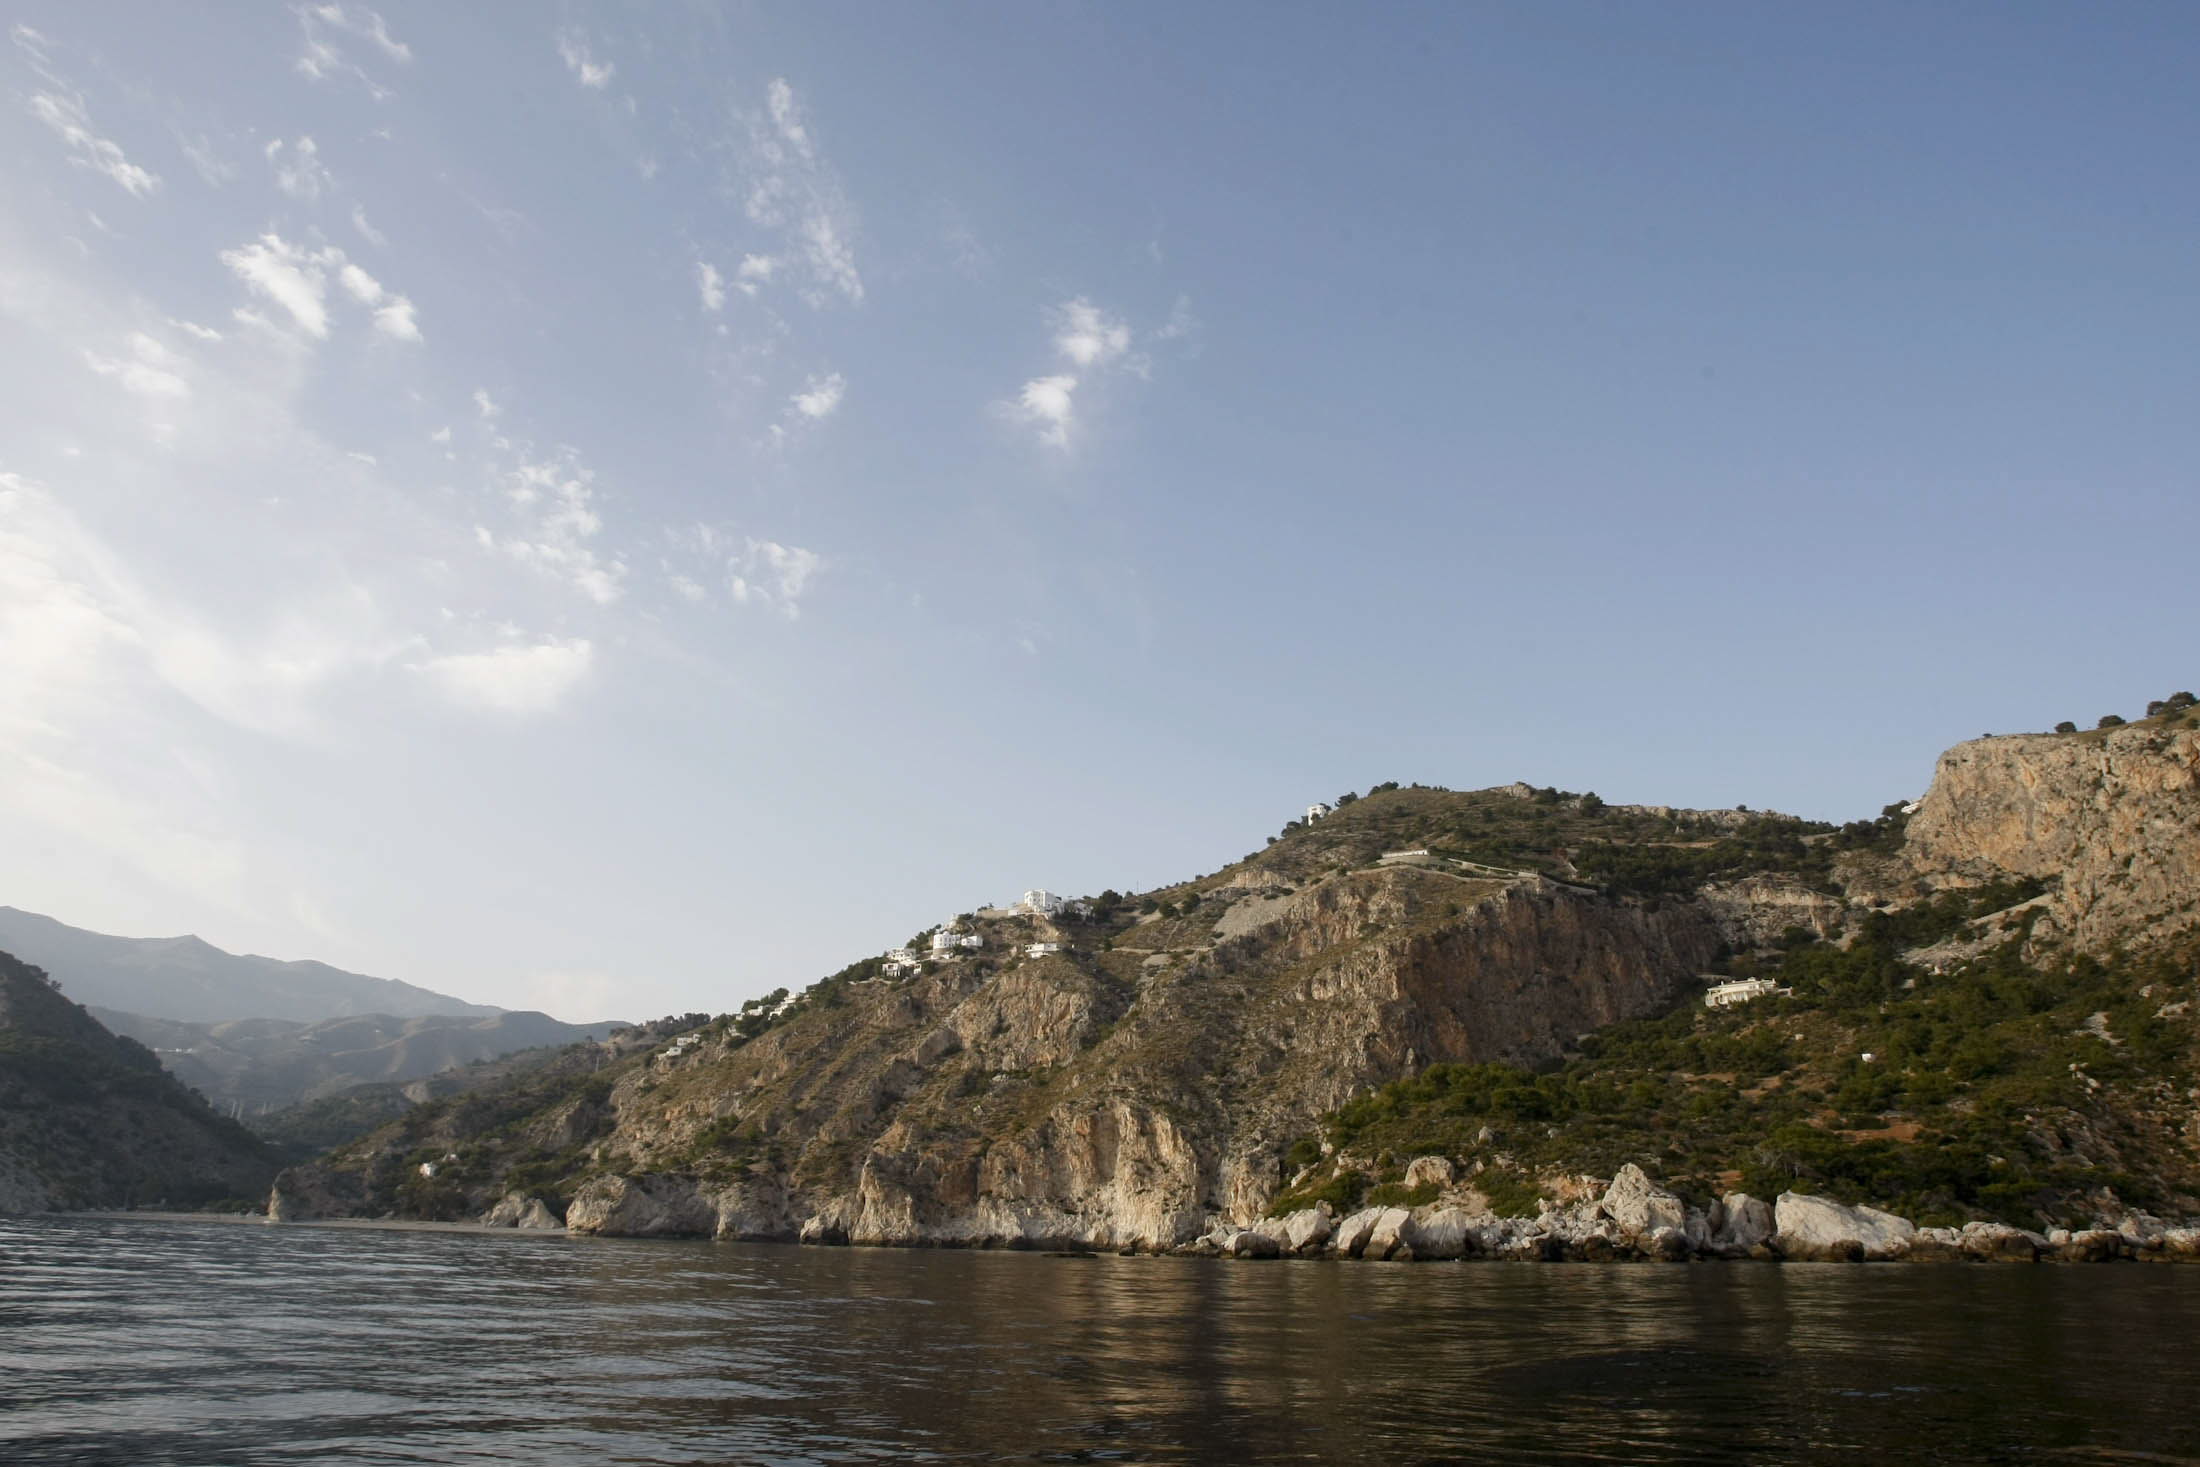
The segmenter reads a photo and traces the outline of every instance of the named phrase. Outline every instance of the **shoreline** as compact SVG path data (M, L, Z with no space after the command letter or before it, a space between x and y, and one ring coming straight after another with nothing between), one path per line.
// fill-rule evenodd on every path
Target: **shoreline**
M1386 1253L1218 1248L1207 1240L1165 1249L1101 1247L1034 1240L968 1242L936 1240L854 1241L680 1233L611 1233L568 1228L528 1229L477 1222L442 1222L393 1218L329 1218L278 1222L260 1214L90 1209L25 1215L110 1221L337 1230L366 1230L509 1237L693 1243L750 1243L776 1246L1001 1253L1071 1259L1111 1257L1166 1258L1228 1262L1530 1264L1645 1265L1687 1263L1731 1264L1942 1265L2002 1263L2061 1264L2196 1264L2200 1259L2179 1249L2150 1248L2127 1241L2122 1248L1960 1249L1930 1247L1898 1252L1858 1252L1847 1255L1784 1256L1770 1249L1741 1254L1696 1253L1684 1256L1635 1247L1537 1252L1480 1252L1417 1256L1409 1247Z
M277 1222L260 1213L208 1213L142 1209L134 1210L89 1209L85 1210L56 1210L28 1215L105 1220L211 1224L236 1226L249 1225L277 1228L376 1230L549 1238L571 1238L581 1236L568 1228L526 1229L476 1222L442 1222L388 1218L334 1218Z

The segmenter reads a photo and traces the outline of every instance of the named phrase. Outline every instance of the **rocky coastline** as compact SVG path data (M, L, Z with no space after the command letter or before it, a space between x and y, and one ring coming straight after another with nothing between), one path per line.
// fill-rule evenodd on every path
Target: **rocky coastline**
M474 1226L613 1237L705 1238L827 1246L938 1247L1260 1260L1619 1262L1751 1261L1795 1263L2121 1262L2200 1263L2200 1229L2130 1210L2090 1228L2039 1232L1983 1220L1956 1227L1919 1226L1892 1213L1791 1191L1769 1202L1737 1191L1697 1208L1629 1164L1599 1193L1568 1205L1546 1204L1535 1217L1505 1217L1456 1205L1372 1206L1341 1214L1326 1203L1249 1225L1219 1224L1186 1242L1116 1238L1108 1228L932 1229L859 1237L819 1215L796 1222L718 1206L676 1178L616 1178L582 1191L562 1219L542 1199L515 1194L498 1203ZM305 1221L300 1200L279 1190L268 1215L275 1221Z

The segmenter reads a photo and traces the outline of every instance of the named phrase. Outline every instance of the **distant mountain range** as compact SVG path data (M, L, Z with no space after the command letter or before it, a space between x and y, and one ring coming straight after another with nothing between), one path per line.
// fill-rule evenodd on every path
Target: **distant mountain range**
M513 1052L601 1039L619 1024L570 1025L533 1011L499 1011L486 1016L424 1016L400 1018L379 1014L327 1019L312 1024L280 1019L236 1019L210 1025L155 1018L96 1006L89 1011L111 1031L148 1045L172 1074L213 1101L223 1112L249 1119L303 1103L325 1099L365 1084L401 1084Z
M89 1007L208 1025L236 1019L279 1019L305 1023L367 1015L409 1018L428 1016L483 1018L506 1012L494 1006L469 1003L407 983L348 972L317 961L288 961L226 952L193 935L151 939L119 937L79 929L41 915L0 905L0 949L51 974L72 999Z

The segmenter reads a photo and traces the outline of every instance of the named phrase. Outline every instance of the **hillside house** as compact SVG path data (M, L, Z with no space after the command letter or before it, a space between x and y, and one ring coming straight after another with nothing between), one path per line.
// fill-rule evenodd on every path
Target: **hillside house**
M886 952L883 956L883 970L890 975L899 975L917 970L921 964L920 956L912 949L904 947Z
M1749 1002L1764 996L1792 992L1781 987L1774 980L1763 978L1751 978L1714 983L1704 994L1704 1004L1711 1008L1722 1008Z
M1035 957L1059 953L1064 950L1060 942L1044 941L1036 941L1026 945L1024 949L1026 957Z
M1317 802L1307 807L1305 819L1309 822L1318 821L1333 813L1335 807L1325 802Z
M1043 890L1036 889L1025 892L1016 905L1016 910L1025 914L1039 916L1052 916L1058 914L1068 905L1065 899Z
M944 929L934 932L929 942L933 954L945 954L961 949L981 948L985 943L982 935L974 933L960 933Z

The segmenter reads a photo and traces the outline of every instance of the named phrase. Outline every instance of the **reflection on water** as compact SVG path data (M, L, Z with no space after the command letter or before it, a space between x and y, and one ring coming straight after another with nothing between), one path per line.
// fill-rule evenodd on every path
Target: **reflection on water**
M2134 1452L2198 1459L2200 1268L1263 1264L588 1240L61 1219L0 1219L0 1462L49 1464L455 1463L1294 1462L1423 1466L1475 1462L1973 1462L2110 1460Z

